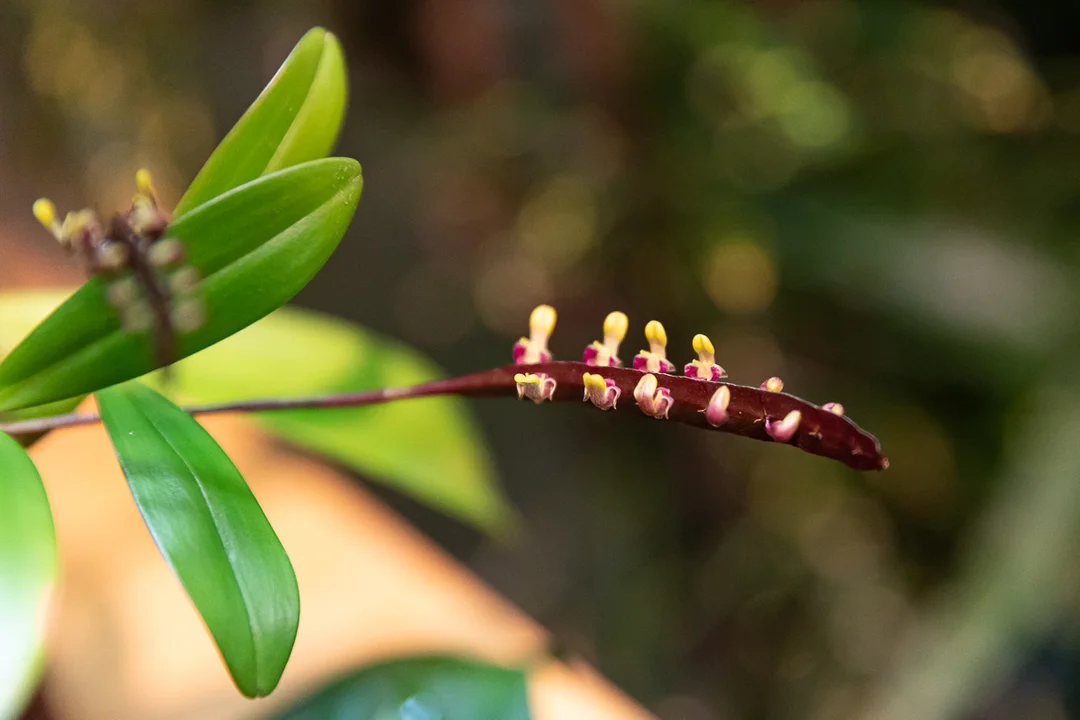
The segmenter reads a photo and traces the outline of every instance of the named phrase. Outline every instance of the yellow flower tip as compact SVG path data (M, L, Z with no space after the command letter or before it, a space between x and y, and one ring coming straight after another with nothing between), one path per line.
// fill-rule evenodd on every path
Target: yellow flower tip
M589 373L583 373L582 378L584 387L583 402L591 401L594 406L605 411L615 408L621 392L613 380L610 380L599 374Z
M782 392L784 388L784 384L781 378L774 376L766 380L761 386L761 388L770 392Z
M557 315L555 309L549 305L544 304L536 307L530 315L530 329L532 333L547 336L551 335L556 324Z
M645 335L648 342L652 345L666 346L667 342L667 337L666 332L662 324L659 321L653 320L648 322L645 328Z
M150 171L145 168L141 168L136 173L135 179L138 192L142 195L149 196L153 195L153 189Z
M628 329L628 316L620 311L615 311L608 314L603 325L603 331L606 338L610 337L620 343L626 336Z
M601 375L587 372L582 375L583 384L587 390L603 391L606 387L606 379Z
M42 225L47 230L55 235L59 234L59 226L56 208L53 202L46 198L40 198L33 203L32 210L34 216Z
M700 355L705 354L712 357L715 353L713 344L707 336L703 334L698 334L694 336L692 343L694 351Z
M528 399L538 404L546 400L551 400L557 385L556 381L548 375L530 373L526 374L518 373L514 377L517 388L518 399Z
M822 406L823 409L833 413L842 417L845 413L845 409L841 403L835 402L829 402Z

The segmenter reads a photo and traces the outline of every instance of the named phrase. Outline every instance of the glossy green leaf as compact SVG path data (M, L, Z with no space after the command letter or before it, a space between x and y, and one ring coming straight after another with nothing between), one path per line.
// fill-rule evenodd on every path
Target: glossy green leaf
M10 349L15 347L36 325L71 294L72 290L27 290L4 293L0 292L0 360L4 357ZM25 408L19 410L0 412L0 422L10 422L67 413L73 411L81 401L81 396L43 405ZM19 436L16 440L25 447L32 445L40 436Z
M259 418L268 430L303 447L322 452L370 478L389 485L451 515L498 535L511 530L513 512L499 489L495 473L480 430L466 401L456 398L427 398L392 404L384 407L260 414ZM218 402L269 396L305 396L378 387L379 383L412 384L441 376L439 368L413 349L343 320L295 308L283 308L229 338L176 364L170 392L182 402ZM66 291L0 292L0 346L13 344L68 295Z
M337 246L353 214L362 185L359 165L353 160L333 158L302 164L259 178L198 207L172 223L167 234L184 242L187 262L199 270L203 278L197 291L207 310L206 322L194 332L177 335L177 355L181 358L213 344L261 318L290 299L311 279ZM107 300L106 282L95 276L50 315L0 363L0 411L38 405L83 394L145 374L156 367L152 333L123 331L118 313Z
M42 653L47 610L57 575L56 539L48 499L40 477L28 455L14 439L0 432L0 720L17 717L36 684L42 665Z
M249 697L265 696L276 687L293 647L299 619L298 584L284 549L240 473L217 443L192 417L153 390L136 382L97 392L101 414L136 503L157 546L185 588L214 639L239 690Z
M528 720L530 716L524 672L456 658L423 657L399 660L372 666L330 684L278 716L277 720L478 720Z
M300 40L268 85L217 147L174 209L177 217L231 189L273 171L326 156L336 140L345 111L347 89L344 59L340 45L334 35L321 28L313 28Z
M458 518L497 534L508 532L513 514L498 487L482 436L466 402L458 398L423 398L374 407L262 413L259 420L271 431L299 445L324 454ZM436 366L416 351L340 319L286 307L215 346L176 365L172 390L184 402L217 402L271 396L293 397L415 384L442 375Z

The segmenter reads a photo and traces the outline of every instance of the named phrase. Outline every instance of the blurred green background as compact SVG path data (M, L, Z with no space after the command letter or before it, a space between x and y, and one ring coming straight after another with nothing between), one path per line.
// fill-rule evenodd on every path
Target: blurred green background
M324 24L341 38L350 63L350 106L337 153L361 160L366 184L356 218L338 253L297 300L413 344L454 374L503 364L535 304L549 302L559 310L555 356L575 360L613 308L629 313L632 327L623 356L637 352L647 319L665 322L676 364L691 359L690 337L704 331L734 382L755 385L774 374L811 402L842 401L851 417L879 437L892 465L885 473L864 474L791 450L661 423L627 422L578 408L473 402L505 488L524 519L519 543L507 548L386 490L382 496L555 633L567 654L581 655L663 718L1080 718L1080 382L1072 372L1078 348L1080 185L1080 6L1061 3L652 0L450 0L278 2L0 0L0 266L4 246L46 243L28 210L46 190L64 208L89 204L108 210L126 205L135 168L149 166L170 205L306 28Z

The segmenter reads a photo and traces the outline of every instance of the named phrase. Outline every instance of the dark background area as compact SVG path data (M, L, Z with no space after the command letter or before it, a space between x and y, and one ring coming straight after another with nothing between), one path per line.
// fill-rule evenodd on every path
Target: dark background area
M45 243L28 210L44 187L63 206L123 207L135 167L152 166L162 195L171 203L308 26L324 25L340 37L349 61L351 102L337 152L361 160L366 184L353 225L334 258L296 300L412 343L453 374L504 363L533 306L546 301L559 309L555 356L575 359L613 308L632 318L624 358L643 346L646 320L664 321L676 364L690 360L692 334L708 333L733 381L753 385L774 374L812 402L842 401L853 419L878 436L893 465L886 473L862 474L787 449L651 422L623 422L575 408L475 402L506 490L525 519L521 542L507 548L386 490L382 496L624 689L664 718L1080 718L1076 552L1080 531L1080 410L1076 379L1080 205L1080 6L1066 3L773 2L545 0L426 0L410 2L88 2L0 1L0 267L4 245Z

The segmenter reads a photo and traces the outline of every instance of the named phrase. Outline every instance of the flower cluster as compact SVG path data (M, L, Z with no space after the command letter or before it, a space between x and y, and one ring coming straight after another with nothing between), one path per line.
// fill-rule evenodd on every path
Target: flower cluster
M628 317L620 311L607 314L603 326L603 339L586 346L581 363L554 361L548 345L555 326L556 314L552 307L541 304L530 315L530 335L519 340L512 350L517 368L512 377L519 398L539 403L554 400L561 382L580 388L582 400L602 410L616 410L622 393L630 393L639 412L654 419L673 419L782 443L795 444L816 453L834 455L840 451L823 447L829 443L850 445L847 451L856 458L866 454L881 455L875 441L852 424L839 424L826 418L845 414L840 403L828 403L819 408L784 393L784 382L778 377L770 377L755 388L720 382L728 374L716 361L714 344L703 334L695 335L691 343L696 357L685 365L682 377L676 375L676 367L667 357L667 335L664 326L654 319L646 324L644 334L649 346L634 356L633 370L623 368L617 352L628 331ZM863 460L851 460L851 464L865 465ZM567 399L566 392L557 399Z
M157 331L159 355L169 356L173 334L195 331L205 322L205 308L197 293L202 277L197 269L185 263L184 247L179 240L165 237L170 217L159 205L149 172L143 169L136 173L136 193L128 210L115 216L104 226L96 213L88 209L70 212L60 221L54 204L44 197L33 204L33 214L65 249L81 258L89 275L101 276L106 284L106 297L119 314L122 328L130 332ZM172 358L163 356L163 362L171 362Z

